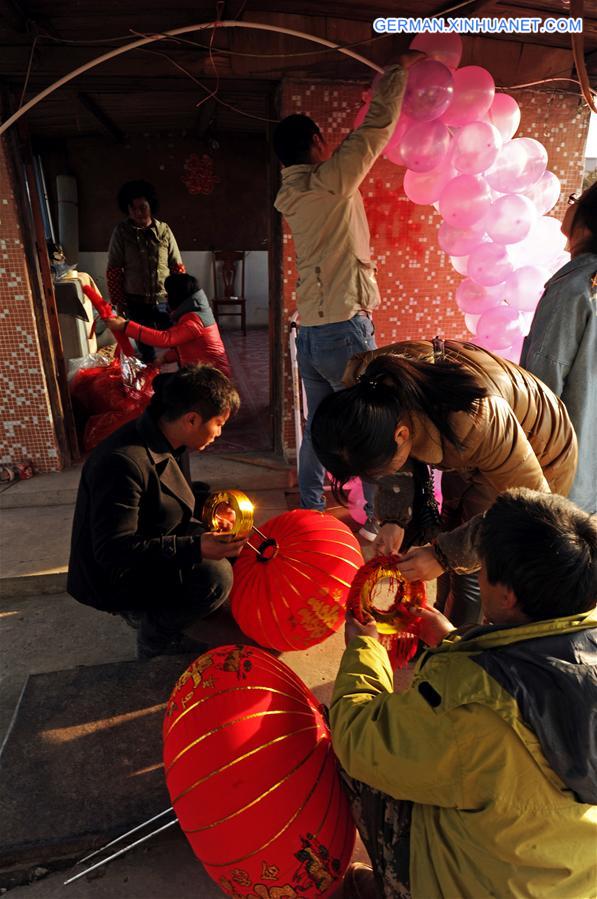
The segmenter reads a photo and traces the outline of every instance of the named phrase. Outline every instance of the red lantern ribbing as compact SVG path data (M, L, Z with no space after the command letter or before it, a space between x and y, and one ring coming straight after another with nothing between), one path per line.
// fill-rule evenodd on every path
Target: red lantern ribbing
M181 827L198 858L223 891L235 899L329 897L338 889L352 853L355 832L349 805L342 788L328 728L317 699L286 665L259 648L230 645L216 648L197 658L178 680L168 703L164 726L164 764L167 787Z
M234 584L231 596L232 614L244 633L262 645L282 651L306 649L324 640L338 630L344 621L346 601L350 585L363 560L358 542L349 528L331 515L311 510L295 510L273 518L259 529L265 539L256 552L246 546L234 566Z

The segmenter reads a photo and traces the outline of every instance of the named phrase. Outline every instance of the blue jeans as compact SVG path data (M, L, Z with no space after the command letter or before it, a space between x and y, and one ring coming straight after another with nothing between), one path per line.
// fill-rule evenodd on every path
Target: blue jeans
M347 321L325 325L300 327L297 340L297 353L299 369L307 397L308 415L299 456L299 486L301 507L323 511L325 507L323 488L325 472L314 451L311 438L311 422L317 407L326 396L345 387L341 379L347 363L352 356L358 353L376 348L373 323L368 316L357 315ZM373 499L376 489L375 485L369 482L363 482L363 492L366 500L365 509L368 515L373 515Z

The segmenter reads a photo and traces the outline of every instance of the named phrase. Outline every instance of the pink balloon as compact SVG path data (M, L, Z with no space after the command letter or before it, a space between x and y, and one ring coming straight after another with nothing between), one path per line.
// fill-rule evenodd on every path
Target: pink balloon
M454 139L454 149L452 157L453 163L460 172L471 174L476 174L480 173L493 164L502 145L502 141L499 132L493 125L483 122L474 122L460 128L456 133Z
M480 315L465 313L464 316L465 325L467 329L472 335L476 335L476 327L478 322L480 318Z
M440 196L444 188L455 175L455 170L443 162L439 166L429 172L417 173L407 170L404 177L404 191L407 197L413 202L421 205L434 204Z
M483 240L482 234L479 230L455 228L445 221L441 223L438 232L438 242L442 250L450 255L457 256L469 255L473 249L477 248Z
M509 95L502 93L496 93L488 112L488 119L499 131L504 141L510 140L516 132L520 123L521 113L519 105L514 98Z
M445 158L450 146L450 134L446 126L439 122L433 121L414 124L404 135L399 147L400 155L404 163L411 171L420 172L427 172L437 167ZM391 159L390 153L387 157Z
M520 193L528 189L539 180L545 171L547 163L547 153L542 144L531 138L516 138L504 144L497 156L495 162L485 173L486 180L492 188L502 193Z
M536 217L535 207L527 197L521 195L509 194L500 197L493 202L485 220L485 224L488 234L497 244L513 244L523 240L528 235Z
M439 198L441 215L451 226L459 228L466 228L473 225L486 215L491 204L491 196L489 187L482 177L464 174L453 178L444 188Z
M469 256L450 256L450 261L455 271L459 274L463 275L467 275L468 265Z
M385 150L385 155L388 156L388 152L395 147L399 148L400 141L408 129L414 124L414 120L402 112L397 122L393 133L389 140ZM399 153L399 149L397 149L396 153ZM396 164L402 164L400 161Z
M458 308L465 313L476 315L480 315L489 309L493 308L500 302L495 295L494 290L480 285L473 281L469 278L465 278L458 286L455 293L455 297Z
M556 272L570 261L571 257L569 252L563 251L556 256L555 256L548 262L544 263L544 267L551 277Z
M458 34L437 34L425 32L417 35L411 43L410 48L414 50L418 50L426 54L430 58L442 63L452 69L458 68L462 54L462 40Z
M528 265L517 269L507 279L505 287L509 305L517 310L530 311L534 310L544 290L544 285L549 277L549 273L540 267Z
M419 121L430 121L436 119L446 111L452 99L454 90L452 73L446 66L439 62L428 59L416 63L409 71L403 105L406 114Z
M519 363L521 355L524 338L523 333L517 335L512 345L505 349L500 350L499 355L508 360L517 364Z
M508 254L516 268L527 264L536 265L542 265L549 268L551 262L559 256L565 250L566 238L561 231L561 222L556 218L549 216L544 216L537 219L532 226L527 237L521 242L508 246Z
M489 349L501 350L511 346L521 334L519 316L518 311L506 306L498 306L483 313L477 324L476 335L481 345Z
M504 247L494 243L484 243L470 255L467 270L468 276L477 283L483 286L490 286L499 284L511 274L513 267L508 255L507 251Z
M486 69L476 66L468 66L458 69L454 74L454 93L452 102L443 116L443 120L447 125L460 126L482 119L491 106L495 93L495 86L493 78Z
M560 181L555 174L550 171L545 171L539 180L522 194L526 197L535 205L538 214L541 216L547 213L555 206L559 199L561 191L561 185Z

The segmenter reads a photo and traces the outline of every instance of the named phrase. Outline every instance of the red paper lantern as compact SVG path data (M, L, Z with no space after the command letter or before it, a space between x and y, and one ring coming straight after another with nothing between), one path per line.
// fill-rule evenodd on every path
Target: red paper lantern
M234 567L234 584L231 596L232 614L244 633L261 644L281 651L305 649L321 642L334 633L344 622L346 600L354 575L364 562L357 539L345 524L330 515L312 510L294 510L273 518L260 528L260 532L266 539L259 554L249 547L244 548Z
M229 896L256 899L298 899L302 897L329 897L337 890L352 854L355 831L348 801L342 787L330 735L317 699L286 665L259 648L230 645L216 648L197 658L179 679L168 703L164 726L164 764L167 787L181 827L205 870Z
M354 578L347 601L347 607L361 623L366 623L368 614L375 619L381 642L387 650L393 667L403 667L415 655L419 640L419 626L422 619L412 610L414 606L425 607L427 603L425 583L421 581L408 582L403 576L398 568L396 559L392 557L378 556L371 560L362 567Z

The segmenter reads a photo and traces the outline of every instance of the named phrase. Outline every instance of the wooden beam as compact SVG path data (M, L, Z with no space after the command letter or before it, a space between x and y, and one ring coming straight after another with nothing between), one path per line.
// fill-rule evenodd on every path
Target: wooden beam
M88 94L83 92L78 92L77 97L82 106L92 115L97 119L107 133L111 135L117 143L124 143L125 139L124 133L112 120L105 112L99 104Z

